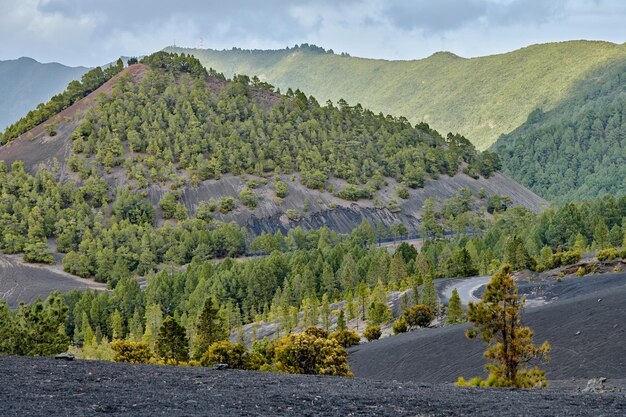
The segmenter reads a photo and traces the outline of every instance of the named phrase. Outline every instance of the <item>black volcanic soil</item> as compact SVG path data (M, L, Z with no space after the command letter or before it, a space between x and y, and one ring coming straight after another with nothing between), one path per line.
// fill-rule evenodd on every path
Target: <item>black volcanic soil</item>
M11 308L17 307L21 301L28 303L35 301L38 297L44 299L54 290L65 292L75 289L84 289L88 288L100 290L104 290L107 285L98 283L92 280L84 279L63 272L61 266L36 265L26 264L18 261L16 256L0 255L0 300L6 301Z
M527 309L523 317L524 323L535 331L535 344L548 340L552 346L551 361L542 367L546 372L549 380L574 380L585 381L594 377L605 377L620 380L626 379L626 273L619 273L570 279L549 287L540 288L539 293L551 302L545 305ZM424 329L360 345L350 349L349 364L355 376L376 379L423 382L454 382L459 377L485 376L483 352L485 347L480 340L468 341L464 335L467 324L430 329Z
M271 416L289 415L298 416L332 415L353 416L383 415L462 416L541 416L545 415L576 416L588 415L601 416L626 415L626 401L623 393L581 394L574 390L548 389L537 391L521 390L462 388L443 384L435 385L371 380L356 378L301 376L282 374L149 365L136 365L89 361L64 362L48 358L0 357L0 415L7 417L18 416L232 416L250 415Z

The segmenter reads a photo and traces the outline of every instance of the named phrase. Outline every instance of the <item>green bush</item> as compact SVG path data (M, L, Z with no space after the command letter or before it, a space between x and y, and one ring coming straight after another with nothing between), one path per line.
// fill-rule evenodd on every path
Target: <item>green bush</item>
M327 338L329 337L329 333L325 330L319 327L313 326L311 326L304 330L304 334L319 338Z
M210 366L216 364L228 364L231 368L238 369L245 369L245 363L244 359L246 351L245 347L239 343L233 343L228 340L225 340L212 343L205 354L201 359L200 363L204 366Z
M418 304L405 311L403 315L409 328L416 327L428 327L434 318L433 310L429 306L422 304Z
M53 256L48 250L48 246L46 242L38 241L39 242L25 244L24 249L24 261L32 263L42 263L53 264L55 261Z
M567 251L565 252L558 252L552 255L552 267L556 268L560 266L570 265L579 262L582 256L580 251Z
M353 330L339 330L330 334L329 338L337 341L341 346L345 348L356 345L360 344L360 338L358 334Z
M372 199L372 193L369 189L365 188L359 188L351 184L347 184L345 188L335 193L336 196L343 199L351 201L356 201L360 199Z
M409 192L407 188L401 186L396 189L396 193L399 198L404 199L408 199L409 197Z
M408 325L405 317L403 316L402 316L394 322L392 326L392 329L395 335L396 334L403 333L408 331Z
M288 189L287 184L279 180L276 180L274 184L276 195L281 198L285 198L288 194Z
M255 209L258 204L258 200L256 195L254 191L247 189L248 190L244 190L239 193L239 197L242 204L251 210Z
M378 325L389 322L393 319L393 315L391 309L385 303L377 302L372 302L368 308L368 323L372 325Z
M219 211L223 214L229 213L235 209L235 199L232 197L223 197L220 199L219 206Z
M297 210L293 209L289 209L285 211L285 214L288 219L294 221L299 221L301 217Z
M365 328L363 335L368 341L377 340L381 337L382 333L380 326L372 325L370 325Z

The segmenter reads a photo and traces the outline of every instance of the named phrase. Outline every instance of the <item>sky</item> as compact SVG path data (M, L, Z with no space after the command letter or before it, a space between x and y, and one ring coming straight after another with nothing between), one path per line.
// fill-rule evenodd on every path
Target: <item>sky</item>
M96 66L110 62L121 56L135 56L147 54L171 45L217 49L279 49L297 44L308 43L356 56L389 59L420 59L439 51L450 51L462 57L482 56L514 50L530 44L581 39L610 41L616 43L626 43L626 0L299 0L224 0L0 0L0 60L29 56L43 62L58 62L68 65Z

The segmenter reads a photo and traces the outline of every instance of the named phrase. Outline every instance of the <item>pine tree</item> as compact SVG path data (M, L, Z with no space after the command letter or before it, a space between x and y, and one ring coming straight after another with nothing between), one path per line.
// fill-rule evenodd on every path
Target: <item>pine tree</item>
M573 248L573 250L578 251L582 253L587 249L587 240L583 234L579 232L576 236Z
M389 272L389 282L399 283L406 278L408 274L407 271L407 267L404 258L401 253L397 252L393 257L390 265Z
M346 291L354 288L358 285L359 279L357 265L353 258L350 254L346 254L343 258L339 272L339 276L341 284L345 292Z
M525 364L534 359L548 359L547 355L550 350L550 345L545 341L539 348L533 344L533 331L528 327L522 326L520 313L524 303L518 296L518 291L511 273L511 266L505 264L499 272L495 274L487 285L481 301L477 303L468 303L468 320L476 327L466 332L468 338L472 339L479 336L489 346L483 355L494 362L485 366L489 373L489 385L524 388L542 387L546 385L545 373L537 368L526 369ZM464 380L460 379L459 384L463 384Z
M443 227L437 223L436 218L436 204L434 198L430 197L426 199L422 208L423 209L423 213L420 225L420 233L427 239L435 239L439 238L443 236Z
M327 263L325 263L322 273L321 279L321 283L322 291L328 294L328 299L333 300L336 294L335 277L331 266Z
M609 231L604 220L600 220L597 224L594 230L594 244L597 249L604 249L610 247L609 235Z
M15 321L9 308L6 302L0 300L0 355L11 355L16 353L16 346L18 342L18 336Z
M321 311L321 319L323 328L327 331L329 331L331 323L331 310L330 305L327 294L324 294L322 298Z
M123 338L124 334L123 333L123 319L120 312L116 309L111 316L112 338L114 340Z
M345 318L345 314L343 310L340 310L339 313L337 320L336 326L336 330L339 331L347 330L347 326Z
M358 288L358 297L359 309L361 320L366 320L366 310L367 304L369 297L369 289L365 283L361 281Z
M196 322L196 331L194 341L193 354L196 359L205 354L211 344L228 339L228 330L224 321L218 310L213 303L212 297L207 297L202 310Z
M303 323L305 327L312 326L316 326L318 322L319 318L318 303L317 299L313 298L305 298L302 302L301 309L303 312Z
M145 317L145 330L142 339L151 349L155 348L155 340L161 326L163 322L163 315L160 304L151 304L146 308Z
M160 358L167 360L173 360L179 362L183 362L189 360L189 345L185 328L180 325L173 317L168 316L164 321L159 331L155 344L155 351Z
M132 341L137 342L141 341L144 330L142 322L140 312L136 308L131 319L129 322L129 339Z
M455 324L465 322L465 318L461 303L460 297L456 288L454 288L451 295L447 309L446 314L447 312L446 324Z
M66 351L70 343L70 339L65 333L65 323L67 316L68 308L65 304L62 296L58 293L53 293L43 302L39 300L30 305L21 304L17 312L17 318L19 338L17 342L16 353L20 355L41 356L48 356L57 354Z
M423 286L422 285L421 303L431 308L433 312L438 312L438 299L432 276L429 272L424 279Z

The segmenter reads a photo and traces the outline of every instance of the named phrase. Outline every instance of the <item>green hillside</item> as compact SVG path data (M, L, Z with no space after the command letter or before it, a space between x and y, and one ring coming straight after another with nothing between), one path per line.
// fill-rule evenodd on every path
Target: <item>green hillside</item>
M357 58L329 53L320 48L307 46L275 51L249 51L237 49L224 51L172 48L167 50L193 54L206 66L231 76L235 73L254 74L284 90L289 87L301 89L323 100L330 99L334 101L343 98L351 103L360 103L374 110L406 117L413 123L426 122L441 132L459 132L467 137L480 149L486 149L502 134L509 133L526 121L528 114L539 106L548 111L570 94L574 85L597 67L614 60L626 57L626 44L618 45L606 42L572 41L530 46L510 53L469 59L462 58L450 53L437 53L425 59L409 61L391 61Z
M570 201L608 195L619 195L626 192L626 59L621 59L599 69L577 84L570 95L550 111L534 110L524 124L514 131L500 138L493 148L500 155L506 172L514 178L546 198L559 202Z
M81 83L72 82L64 93L39 108L64 110L64 117L52 116L44 130L41 125L0 148L0 249L5 253L24 253L27 261L54 263L48 250L48 239L56 240L56 250L67 254L62 263L66 272L113 282L132 273L145 274L163 262L182 265L191 261L244 253L246 231L237 225L214 221L215 217L235 211L260 215L272 204L280 206L297 182L308 190L326 191L343 201L375 200L387 190L389 180L402 183L394 191L402 201L438 177L464 172L475 178L491 176L499 167L498 157L490 152L479 152L462 136L447 135L446 139L426 125L412 126L405 119L375 114L359 106L321 104L297 90L281 96L271 86L240 74L229 82L220 74L209 72L194 58L158 52L125 69L121 61L103 72L99 67L88 72ZM193 211L184 204L183 195L226 175L246 176L246 185L238 190L239 200L207 193ZM473 208L472 192L466 190L462 202L447 210L457 216ZM13 125L9 132L21 132L45 115L31 113ZM64 152L46 167L53 144L59 143ZM274 188L271 196L264 197L258 190L270 182ZM288 219L301 216L294 209L284 211ZM463 217L462 230L474 224ZM89 90L97 99L81 98ZM27 156L28 161L14 158L15 154ZM63 172L71 181L58 181ZM309 206L305 196L298 206ZM158 187L158 199L149 196ZM400 211L399 202L388 210ZM66 109L58 106L77 100Z
M56 63L40 63L30 58L20 58L16 60L0 61L0 131L5 129L9 125L17 120L29 111L35 108L37 104L48 100L55 94L63 91L69 82L80 78L89 69L82 67L69 67Z

